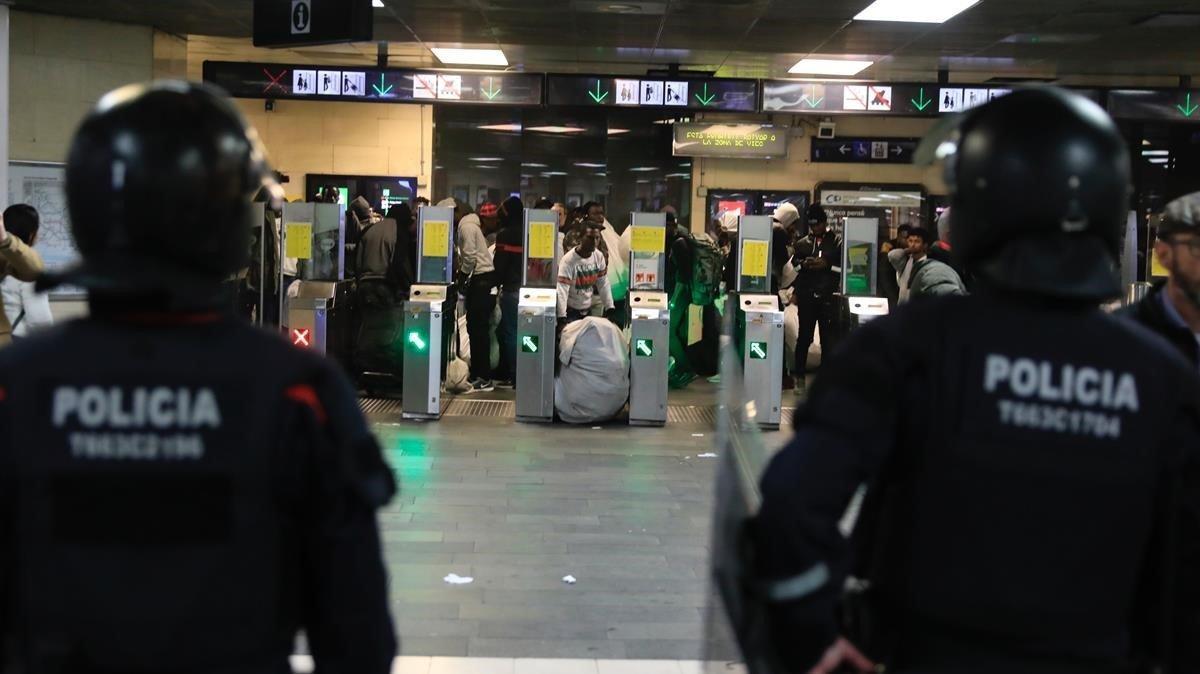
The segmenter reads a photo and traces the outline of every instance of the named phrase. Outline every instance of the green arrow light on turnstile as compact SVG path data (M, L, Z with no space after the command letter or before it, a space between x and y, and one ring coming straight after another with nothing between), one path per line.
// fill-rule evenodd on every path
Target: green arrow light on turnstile
M419 351L424 351L427 347L427 343L419 332L414 331L408 333L407 341L415 347Z
M531 335L523 335L521 341L521 351L527 353L537 353L539 350L539 341L537 336Z
M752 359L767 359L767 346L765 342L750 342L750 354Z
M635 354L642 357L649 357L653 356L653 339L644 339L640 338L635 340Z

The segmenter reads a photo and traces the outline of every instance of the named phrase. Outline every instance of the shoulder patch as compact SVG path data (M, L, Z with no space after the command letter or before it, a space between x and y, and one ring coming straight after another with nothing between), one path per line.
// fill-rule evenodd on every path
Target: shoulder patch
M318 421L323 424L327 421L328 417L326 411L315 390L312 386L304 384L298 384L287 388L284 393L285 397L290 400L306 406L312 410Z

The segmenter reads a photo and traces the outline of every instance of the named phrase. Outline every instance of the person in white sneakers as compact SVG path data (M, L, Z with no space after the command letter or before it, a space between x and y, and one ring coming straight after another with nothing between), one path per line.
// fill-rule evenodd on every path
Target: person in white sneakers
M616 312L608 276L608 265L603 254L597 247L597 242L602 235L603 224L588 220L585 224L579 245L565 253L560 263L557 281L557 314L560 327L589 315L594 297L598 295L604 308L606 317L613 321Z

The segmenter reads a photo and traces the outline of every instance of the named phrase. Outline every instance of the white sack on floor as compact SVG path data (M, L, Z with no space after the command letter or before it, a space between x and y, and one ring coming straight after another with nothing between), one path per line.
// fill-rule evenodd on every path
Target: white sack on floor
M605 318L587 317L570 324L563 329L560 341L560 369L555 384L555 406L560 418L565 422L581 424L607 420L615 416L624 407L629 395L629 370L628 345L619 329Z
M797 306L789 304L784 308L785 354L785 362L789 372L795 372L794 365L794 356L799 330L799 320ZM819 334L819 329L815 329L812 342L807 355L807 369L814 369L820 366L821 360L821 348Z

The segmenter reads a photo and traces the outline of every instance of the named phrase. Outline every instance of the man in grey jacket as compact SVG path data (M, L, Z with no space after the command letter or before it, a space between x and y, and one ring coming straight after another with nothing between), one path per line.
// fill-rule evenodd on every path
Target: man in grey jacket
M906 241L907 247L903 249L895 249L888 254L889 261L898 273L902 272L911 258L913 264L907 287L909 300L924 296L953 295L967 295L965 287L958 273L951 266L927 256L929 249L935 238L927 228L915 227L909 231Z
M494 291L497 284L494 264L480 217L473 213L467 213L458 221L457 242L459 250L459 285L464 294L468 333L471 345L470 360L470 377L471 392L494 391L490 364L491 345L490 322L496 303Z

